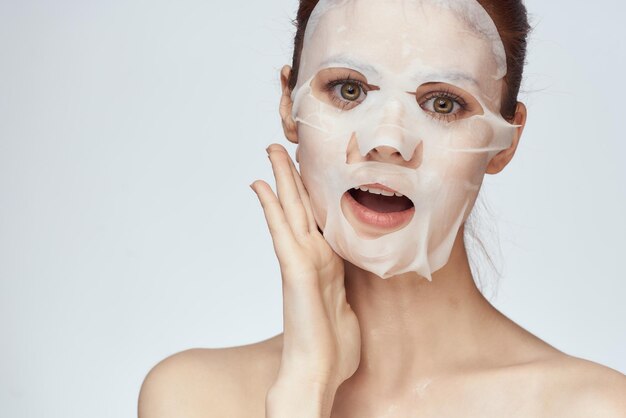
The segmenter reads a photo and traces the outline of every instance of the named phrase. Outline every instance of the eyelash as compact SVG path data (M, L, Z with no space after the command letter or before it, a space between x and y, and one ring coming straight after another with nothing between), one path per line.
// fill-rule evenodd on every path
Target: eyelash
M467 110L468 106L467 102L461 97L445 89L438 91L430 92L419 105L425 110L428 115L433 118L439 120L447 120L445 121L455 120L459 117L459 113ZM351 83L357 85L361 92L366 95L370 89L368 89L366 84L359 80L351 78L349 74L348 76L339 77L326 83L324 90L330 94L331 98L336 105L344 109L351 103L355 103L356 101L343 100L338 98L333 91L336 86L348 83ZM451 100L460 107L460 110L452 114L443 114L424 109L423 105L430 100L435 99L436 98L443 98Z
M366 95L369 90L365 83L357 79L353 79L348 75L346 76L337 78L329 81L325 86L325 91L330 94L332 101L344 110L349 104L356 102L354 101L344 100L340 99L335 95L333 91L335 86L350 83L357 85L360 91L361 92Z
M431 117L438 120L442 120L449 121L458 119L458 118L462 112L467 111L468 105L466 101L461 97L457 95L446 89L438 91L428 93L428 94L420 105L427 113ZM447 114L439 113L424 109L423 105L427 102L436 98L442 98L451 100L461 108L454 113Z

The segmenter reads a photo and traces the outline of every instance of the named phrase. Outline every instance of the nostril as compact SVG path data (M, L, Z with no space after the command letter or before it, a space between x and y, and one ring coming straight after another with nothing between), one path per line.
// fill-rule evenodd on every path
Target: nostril
M409 160L405 160L401 152L397 149L391 146L379 146L372 149L366 156L366 160L384 162L401 165L406 167L415 169L421 165L423 156L423 143L420 141L413 151L413 153Z
M389 145L380 145L372 148L364 154L361 154L359 145L356 133L353 133L347 146L346 153L346 163L351 164L360 163L369 161L374 162L388 163L415 169L421 165L423 156L423 145L421 139L418 143L416 147L411 150L405 150L410 153L407 161L404 157L401 151L396 147Z
M398 157L402 158L401 154L397 149L390 146L378 146L371 151L383 157L388 158L393 158Z

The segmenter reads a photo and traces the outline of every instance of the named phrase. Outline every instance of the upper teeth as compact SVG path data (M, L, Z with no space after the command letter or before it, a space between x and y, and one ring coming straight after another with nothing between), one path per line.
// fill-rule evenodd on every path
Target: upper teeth
M370 187L362 186L358 186L360 187L354 187L355 190L358 189L362 191L369 192L369 193L378 194L386 196L392 196L403 197L403 195L397 192L393 192L381 189Z

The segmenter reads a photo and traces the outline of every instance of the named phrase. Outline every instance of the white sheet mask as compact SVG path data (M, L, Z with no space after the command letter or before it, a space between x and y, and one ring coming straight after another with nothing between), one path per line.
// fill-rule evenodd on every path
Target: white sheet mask
M298 124L298 157L302 179L310 195L316 220L329 244L344 259L383 278L407 272L415 272L431 281L433 273L448 262L456 235L469 214L479 191L488 162L495 154L511 145L516 128L499 114L503 78L506 73L506 55L495 25L481 5L473 0L321 0L313 11L306 28L297 83L292 93L294 119ZM345 193L356 186L379 183L409 198L414 206L413 216L396 229L374 231L356 219L346 201ZM340 95L341 85L325 89L339 74L375 87L351 103ZM443 91L460 97L468 109L454 103L456 118L445 119L430 109L435 95ZM332 94L350 106L339 106L332 98Z

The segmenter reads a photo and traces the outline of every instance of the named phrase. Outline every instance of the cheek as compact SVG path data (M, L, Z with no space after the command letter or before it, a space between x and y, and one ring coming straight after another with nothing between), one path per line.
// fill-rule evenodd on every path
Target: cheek
M345 163L345 146L339 135L335 133L337 124L335 111L309 94L302 97L296 114L298 142L297 153L301 176L310 198L312 208L318 225L323 229L326 223L327 212L330 204L329 199L332 175L329 179L329 171L335 171L340 163ZM343 149L344 161L340 159L342 145Z
M297 152L301 177L310 199L311 205L317 224L323 229L326 223L327 210L329 205L328 197L328 181L324 174L328 171L332 164L337 164L337 162L332 160L325 134L318 130L304 124L300 124L298 128L298 134L299 142Z
M300 163L300 172L303 183L307 191L315 219L319 227L323 229L326 223L326 220L328 204L324 187L324 180L321 178L319 169L316 166L315 161L311 161L310 154L305 152L303 157L301 154ZM301 145L299 145L300 150Z
M494 143L495 133L493 128L488 121L480 117L474 117L457 122L451 129L450 134L450 138L448 146L451 151L463 153L464 150L472 153L487 153L480 150L491 147Z
M447 161L449 165L446 171L447 180L459 184L461 184L470 189L481 186L488 163L488 155L485 153L477 153L449 152Z
M494 128L490 123L483 119L477 119L469 122L467 131L460 135L461 139L461 146L475 152L455 152L457 161L456 178L460 180L464 179L471 185L479 187L482 183L490 158L493 154L492 150L496 145L496 134Z
M450 188L449 205L458 209L469 201L473 202L480 188L483 181L488 160L488 156L483 153L478 154L464 153L457 153L450 155L449 161L450 167L446 172L447 178L446 180Z
M483 153L444 152L436 169L441 175L444 186L434 195L433 205L430 209L431 213L430 223L432 227L430 233L429 243L432 248L438 248L443 243L450 239L450 234L456 234L456 228L466 220L476 200L482 183L487 162L487 156Z
M494 144L494 130L488 122L478 117L453 123L445 133L441 132L439 138L430 138L424 145L424 170L436 172L444 182L463 185L472 189L481 184L489 159L490 154L489 150ZM436 145L438 141L442 146Z

